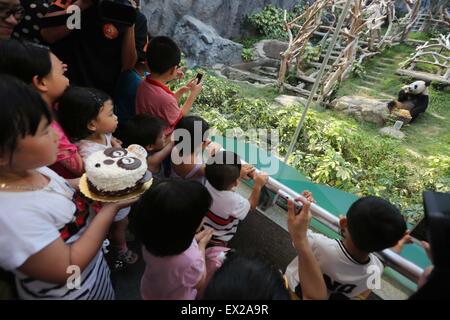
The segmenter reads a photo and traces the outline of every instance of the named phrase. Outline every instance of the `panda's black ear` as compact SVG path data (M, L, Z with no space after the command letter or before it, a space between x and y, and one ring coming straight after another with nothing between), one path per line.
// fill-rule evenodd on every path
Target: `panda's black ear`
M432 81L428 80L426 81L425 82L425 86L428 87L430 86Z

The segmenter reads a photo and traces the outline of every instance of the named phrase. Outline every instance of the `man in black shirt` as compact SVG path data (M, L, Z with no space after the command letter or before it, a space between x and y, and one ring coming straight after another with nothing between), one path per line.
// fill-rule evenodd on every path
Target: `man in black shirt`
M56 0L51 6L45 18L48 22L42 27L41 34L44 40L50 44L53 52L69 66L67 74L72 84L98 88L113 96L116 83L121 71L133 68L137 59L137 50L142 50L146 42L147 29L145 16L138 12L135 24L131 26L105 20L101 15L97 3L90 0ZM66 9L71 5L77 5L81 10L81 29L70 30L66 24L67 20L71 15L66 14Z

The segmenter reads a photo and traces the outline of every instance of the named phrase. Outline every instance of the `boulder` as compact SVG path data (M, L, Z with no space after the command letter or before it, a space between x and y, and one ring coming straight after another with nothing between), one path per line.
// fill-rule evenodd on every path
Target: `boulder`
M242 62L242 54L243 46L230 40L222 38L213 27L207 25L192 16L183 16L175 28L174 37L175 40L185 54L188 65L191 67L199 65L209 67L219 64L229 65Z
M141 0L141 12L147 17L148 23L148 30L152 36L161 35L173 36L175 28L178 22L183 16L188 15L192 16L214 27L221 36L226 38L237 37L243 35L243 22L247 16L262 9L266 6L270 4L286 9L292 9L295 5L299 3L299 0L254 0L250 1L234 0Z
M381 126L385 124L389 117L389 113L386 102L370 98L363 97L359 96L345 96L334 100L331 104L331 107L338 111L348 114L362 121L374 123Z
M392 127L385 127L379 130L379 131L381 135L387 136L391 137L395 139L402 140L405 136L405 134L399 130Z
M303 98L298 96L285 95L281 95L275 98L275 102L282 106L287 106L301 104L299 105L305 106L307 101L307 100Z

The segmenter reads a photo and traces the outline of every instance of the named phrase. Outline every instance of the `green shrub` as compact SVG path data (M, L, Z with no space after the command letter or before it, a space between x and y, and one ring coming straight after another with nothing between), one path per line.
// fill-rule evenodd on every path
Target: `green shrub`
M247 17L248 22L254 27L255 27L259 34L268 38L283 40L288 40L288 35L284 28L284 10L280 8L276 7L272 5L268 5L261 11L253 14ZM295 6L292 11L288 11L287 18L288 22L293 19L304 11L304 8L302 4L298 4L300 5Z

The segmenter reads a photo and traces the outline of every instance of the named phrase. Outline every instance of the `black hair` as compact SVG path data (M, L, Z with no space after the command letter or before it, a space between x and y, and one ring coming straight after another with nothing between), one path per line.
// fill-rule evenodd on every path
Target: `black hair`
M147 49L147 54L146 52L148 66L151 72L159 74L163 74L169 70L173 67L178 65L181 61L181 52L179 48L175 42L171 38L164 36L153 37L149 43Z
M206 288L203 297L204 300L289 300L290 296L285 284L284 279L280 271L275 268L268 260L258 255L253 255L249 256L236 253L228 254L222 267L216 272Z
M175 129L184 129L189 133L189 137L183 137L183 134L179 137L175 135L175 144L178 145L184 142L184 138L190 139L190 152L193 153L198 146L204 142L205 134L210 128L209 124L202 118L198 116L188 116L181 119L178 123ZM183 150L180 150L180 154L183 155Z
M205 167L205 175L209 183L216 189L220 191L228 190L233 183L240 177L241 165L240 157L236 154L232 152L226 151L221 151L213 157L209 159Z
M4 73L9 74L18 78L26 83L32 83L33 77L37 76L37 77L42 78L48 75L51 71L52 67L50 55L51 52L49 48L44 46L29 42L24 42L12 39L0 41L0 73Z
M105 102L111 99L107 94L102 91L93 88L75 87L69 87L65 92L61 98L57 110L57 120L69 138L73 141L78 141L87 137L93 133L93 132L88 129L89 122L96 119L101 109Z
M133 209L134 221L134 227L136 235L150 253L156 256L169 256L181 254L190 247L196 232L207 212L212 202L212 199L207 189L201 183L193 181L192 180L161 180L153 185L147 190Z
M5 74L0 74L0 100L2 103L0 122L0 154L10 153L12 159L12 153L16 150L18 139L23 138L28 135L35 135L41 121L44 117L50 125L52 118L51 113L46 104L37 91L32 88L31 86L16 78Z
M144 147L154 144L159 136L166 126L165 122L159 118L155 117L145 114L141 114L135 116L126 122L121 128L120 133L120 137L123 142L125 147L135 143Z
M381 198L373 196L368 196L360 199L353 203L347 213L348 229L353 243L358 249L368 253L373 252L380 251L393 246L397 244L399 240L403 237L406 231L406 222L399 209L387 201Z

